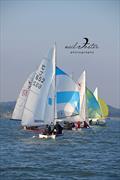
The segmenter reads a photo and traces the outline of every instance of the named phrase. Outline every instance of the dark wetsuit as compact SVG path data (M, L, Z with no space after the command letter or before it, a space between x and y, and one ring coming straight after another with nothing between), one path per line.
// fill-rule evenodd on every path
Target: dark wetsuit
M92 118L89 122L90 125L92 125Z
M84 122L84 128L90 127L89 126L85 120Z
M62 134L62 131L63 129L60 124L56 123L55 127L54 125L53 133L55 129L56 130L55 134L57 135Z

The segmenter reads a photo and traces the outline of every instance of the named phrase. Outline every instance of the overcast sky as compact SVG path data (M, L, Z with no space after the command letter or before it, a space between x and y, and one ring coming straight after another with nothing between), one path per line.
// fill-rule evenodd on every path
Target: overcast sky
M1 20L1 48L0 46L1 54L0 61L1 65L0 74L0 101L11 101L16 99L22 86L28 75L36 69L40 63L43 57L47 55L48 50L52 47L56 40L57 46L57 65L69 74L73 74L73 77L76 81L85 68L87 75L87 86L93 91L97 85L99 89L99 96L105 100L109 104L116 107L120 107L120 66L119 31L119 17L120 5L119 0L81 0L77 1L73 0L64 0L58 1L52 0L47 1L28 0L24 1L22 0L14 1L0 0L1 14L0 16ZM67 45L74 45L77 41L80 45L84 42L83 37L88 37L90 43L97 44L99 48L95 48L93 53L89 54L83 53L84 54L78 53L70 54L71 50L64 47Z

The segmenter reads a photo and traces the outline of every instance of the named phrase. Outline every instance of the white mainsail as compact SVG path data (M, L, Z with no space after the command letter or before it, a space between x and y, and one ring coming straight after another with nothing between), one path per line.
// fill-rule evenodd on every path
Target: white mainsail
M50 50L49 56L47 59L43 59L40 65L35 74L29 94L25 107L22 118L22 125L25 126L40 126L42 122L43 124L45 121L46 105L47 99L49 92L51 84L52 83L55 76L55 61L56 57L55 56L56 52L56 48L55 45L51 52Z
M100 107L100 105L98 99L98 87L96 87L96 88L93 93L93 94L95 97ZM97 122L99 118L100 120L101 118L102 117L97 118L99 117L95 118L92 119L93 122ZM101 111L101 106L100 109Z
M86 73L84 70L80 77L77 83L79 88L80 94L80 121L87 121L88 122L87 114L86 99Z
M94 94L95 97L98 102L98 88L96 86L96 88L93 94Z
M35 73L33 72L34 73L30 74L28 78L24 84L21 90L16 103L12 116L12 119L17 119L21 120L22 118L23 113L24 109L27 99L30 89L32 83Z

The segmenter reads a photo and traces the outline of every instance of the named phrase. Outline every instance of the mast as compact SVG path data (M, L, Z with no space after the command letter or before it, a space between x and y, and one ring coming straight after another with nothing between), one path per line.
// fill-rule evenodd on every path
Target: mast
M87 103L86 92L86 85L87 87L86 82L86 71L84 71L85 79L85 122L87 118L87 113L86 115L87 111L87 106L86 108Z
M86 71L84 69L85 81L85 122L86 120L88 124L88 114L87 101L87 89L86 76Z
M55 121L55 117L56 109L56 62L57 64L56 59L57 59L56 54L56 43L55 41L54 48L54 54L55 62L54 67L55 65L54 69L55 67L55 75L54 79L55 77L54 84L54 120L52 121Z

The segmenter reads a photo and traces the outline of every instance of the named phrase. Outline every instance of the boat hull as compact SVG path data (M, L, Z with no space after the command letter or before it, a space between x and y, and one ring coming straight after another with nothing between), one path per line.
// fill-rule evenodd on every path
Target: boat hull
M93 122L89 124L92 125L101 125L101 126L106 124L106 123L105 119L91 119L92 121ZM89 122L90 122L90 121L89 120Z
M56 135L47 135L39 134L38 138L39 137L41 139L55 139L56 137Z

